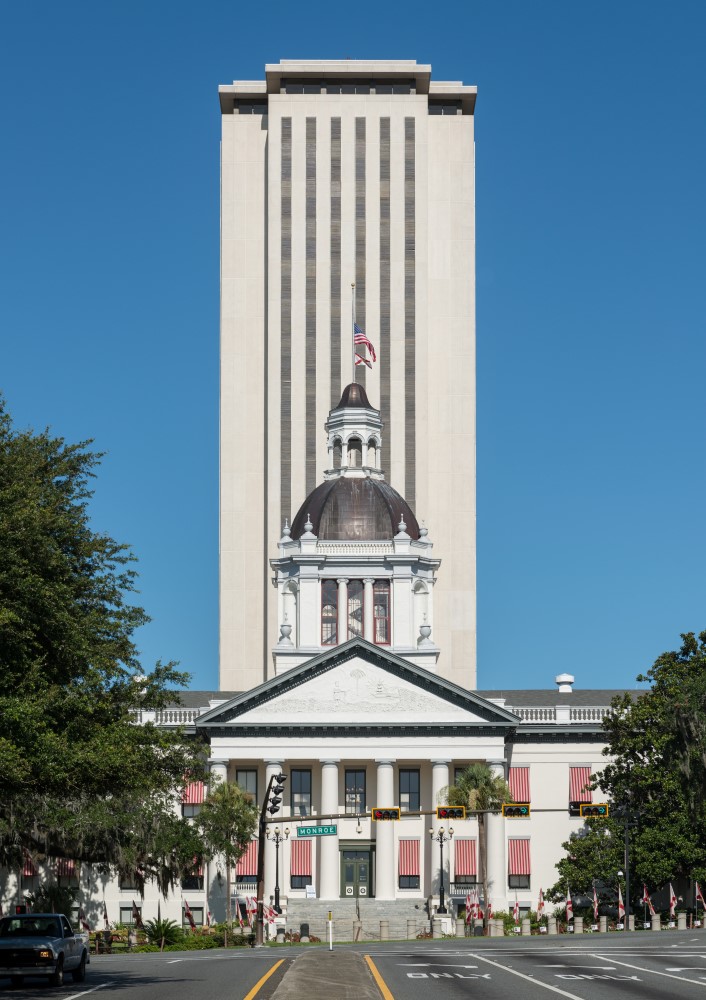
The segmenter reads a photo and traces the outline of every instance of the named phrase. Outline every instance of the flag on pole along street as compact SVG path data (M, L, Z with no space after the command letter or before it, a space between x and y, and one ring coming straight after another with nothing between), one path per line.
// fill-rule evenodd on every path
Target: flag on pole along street
M672 884L670 882L669 886L670 902L670 917L674 917L677 903L677 898L674 892Z
M206 925L209 929L212 925L213 920L211 911L207 909L206 916ZM239 916L240 914L239 905L236 901L236 905Z
M255 914L257 913L257 903L255 897L246 895L246 914L249 926L252 928Z
M620 886L618 886L618 916L619 920L623 920L625 916L625 907L623 901L622 894Z
M566 921L573 920L573 907L570 890L567 886L566 909Z
M599 907L598 901L597 892L594 884L593 889L593 904L594 922L598 922L598 905Z
M110 927L108 917L107 908L104 900L103 918L104 922L104 926L107 931Z
M471 912L471 897L470 893L467 893L466 898L466 912L465 921L467 924L471 922L472 917Z
M516 894L515 903L513 909L513 914L515 925L519 924L519 905L517 896L517 892Z
M85 931L90 932L90 926L86 918L85 912L81 908L79 911L78 918L81 925Z
M190 907L187 901L185 899L183 900L184 906L184 914L190 925L191 930L195 931L196 927L193 915Z
M540 887L539 896L537 910L537 914L538 918L543 915L544 905L543 891Z
M134 899L132 901L132 918L136 926L141 929L143 926L140 910L136 905Z
M375 349L373 345L358 325L354 323L354 344L359 345L364 345L369 351L373 362L377 361Z
M492 906L490 899L488 899L487 904L487 916L488 920L492 919L493 915Z
M698 882L695 882L695 899L696 903L701 902L702 906L706 907L706 902L703 895Z

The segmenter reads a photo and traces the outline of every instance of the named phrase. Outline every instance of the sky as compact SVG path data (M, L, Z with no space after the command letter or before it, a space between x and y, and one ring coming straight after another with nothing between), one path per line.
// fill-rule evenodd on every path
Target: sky
M0 10L0 389L18 427L51 428L70 442L90 438L104 455L91 505L94 527L130 544L139 560L139 599L153 619L136 636L146 670L158 659L179 661L196 690L218 687L219 83L263 78L264 64L284 58L410 58L432 65L433 77L478 85L476 121L478 432L478 688L553 688L556 673L574 673L577 688L630 688L663 650L678 648L680 632L706 630L705 404L706 346L706 111L702 93L706 4L684 0L673 3L464 0L443 5L362 0L354 5L114 0L54 3L29 0Z

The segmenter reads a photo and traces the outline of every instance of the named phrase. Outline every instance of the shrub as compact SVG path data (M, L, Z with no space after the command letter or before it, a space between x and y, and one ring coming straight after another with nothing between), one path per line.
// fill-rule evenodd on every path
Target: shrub
M184 943L184 935L182 930L175 921L168 919L148 921L145 925L145 931L147 935L148 943L166 947Z

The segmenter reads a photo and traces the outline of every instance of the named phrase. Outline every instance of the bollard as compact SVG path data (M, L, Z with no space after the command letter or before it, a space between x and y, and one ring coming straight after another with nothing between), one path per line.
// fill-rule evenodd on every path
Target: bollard
M499 936L499 933L497 929L497 922L495 918L491 918L488 922L488 936L493 937Z
M501 918L494 918L494 922L496 930L496 935L500 937L505 937L505 929L504 920Z
M608 918L605 916L599 916L599 931L606 934L608 927Z
M582 917L576 916L573 921L574 925L574 934L583 934L584 928L584 922Z
M456 938L464 938L466 935L466 926L464 921L461 917L456 920Z
M380 940L385 941L389 939L389 920L380 920Z
M276 924L276 943L281 944L285 944L285 924Z
M656 912L651 918L651 930L659 932L661 929L661 923L660 914Z
M303 943L308 943L310 939L309 936L309 923L302 923L300 926L300 941Z
M555 916L548 916L548 935L557 935L557 924Z
M416 919L407 919L407 938L408 940L416 938L417 928L417 923Z
M679 911L677 914L677 930L687 930L687 916L686 912Z
M521 924L521 936L531 936L531 922L530 918L523 918Z
M635 930L635 915L631 914L628 919L628 928L631 932Z

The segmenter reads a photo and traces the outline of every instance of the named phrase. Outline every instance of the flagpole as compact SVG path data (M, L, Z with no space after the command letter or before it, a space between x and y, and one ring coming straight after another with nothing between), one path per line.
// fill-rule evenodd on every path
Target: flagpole
M352 356L352 382L356 382L355 369L355 333L356 311L356 303L355 282L351 282L352 294L352 298L351 302L352 308L351 342Z

